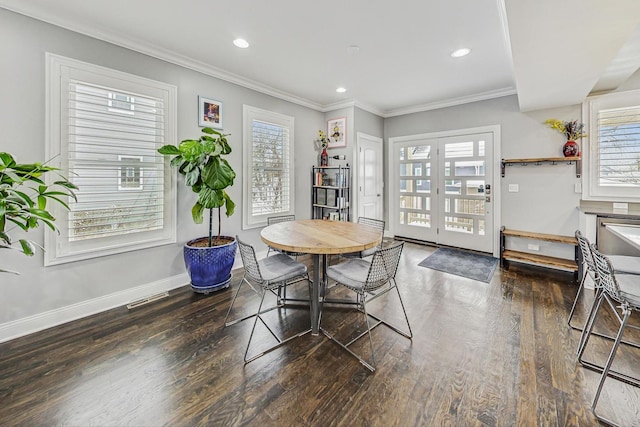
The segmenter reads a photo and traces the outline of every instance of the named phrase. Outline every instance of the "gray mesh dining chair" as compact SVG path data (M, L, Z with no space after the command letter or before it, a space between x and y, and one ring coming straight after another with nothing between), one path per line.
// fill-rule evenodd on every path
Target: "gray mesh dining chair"
M295 215L283 215L279 216L275 216L267 218L267 226L283 222L291 221L295 221ZM295 258L300 256L305 254L301 252L296 252L282 251L274 248L268 247L267 257L271 253L269 252L273 251L286 254Z
M612 370L611 367L622 339L623 334L626 328L640 329L640 327L627 323L634 312L640 312L640 275L616 274L610 260L592 245L591 250L597 274L599 286L601 290L597 300L594 313L585 329L586 333L585 343L580 349L578 357L579 364L602 373L594 397L592 405L592 410L597 418L611 425L617 425L613 422L599 415L596 410L599 399L606 379L610 377L627 383L640 388L640 380L636 377ZM604 366L585 361L583 356L604 301L612 309L620 325L607 360ZM633 367L640 368L636 363Z
M279 337L265 321L262 316L266 312L282 307L278 305L266 309L262 308L266 294L282 287L286 287L306 280L309 292L311 284L308 276L307 267L288 256L283 254L277 254L257 261L254 248L250 245L242 241L236 236L237 241L244 268L244 275L228 309L225 319L225 327L238 323L251 317L255 317L254 322L244 355L244 362L248 363L277 348L293 339L311 332L310 328L285 339ZM243 284L246 284L255 292L262 297L256 313L231 321L227 321ZM273 337L277 340L276 344L249 358L248 353L258 320L267 328Z
M283 215L279 216L275 216L267 218L267 226L283 222L294 221L295 219L295 215ZM295 252L285 251L269 247L268 248L267 257L270 255L271 251L287 255L296 259L300 256L305 255L305 253L299 252ZM286 291L286 287L280 287L278 290L278 304L282 304L287 298Z
M381 240L379 244L375 247L362 251L351 253L342 254L343 257L351 258L355 257L362 258L372 255L379 249L382 248L382 238L384 235L385 221L372 218L364 217L358 217L357 223L375 228L380 231L381 236Z
M327 278L356 293L356 305L359 311L363 313L367 329L355 338L346 343L340 341L331 333L322 327L321 329L324 334L354 356L366 367L372 371L376 370L376 362L371 331L380 324L384 324L400 334L410 339L413 335L402 298L395 279L404 243L402 242L376 251L370 262L360 258L354 258L339 264L331 266L327 269ZM396 290L407 326L408 332L403 331L387 322L367 312L367 304L394 289ZM371 354L371 364L348 347L366 335L368 335ZM373 326L370 322L369 316L377 321Z

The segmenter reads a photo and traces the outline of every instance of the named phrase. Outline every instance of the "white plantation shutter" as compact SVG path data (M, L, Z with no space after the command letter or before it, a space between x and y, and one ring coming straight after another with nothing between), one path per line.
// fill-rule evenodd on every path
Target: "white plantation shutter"
M78 201L70 203L71 211L68 222L69 240L96 239L108 236L162 229L164 222L163 214L164 196L164 158L156 150L165 144L163 99L145 97L135 94L118 92L114 89L99 87L81 82L69 82L69 122L68 163L71 181L79 187ZM110 101L115 96L128 99L120 102L116 109Z
M175 142L175 87L130 75L51 55L50 73L51 99L49 105L52 126L50 152L60 157L60 166L71 181L77 186L77 201L69 200L70 211L63 210L57 213L60 232L54 243L48 243L46 264L53 264L169 243L175 241L175 180L166 159L156 151L160 146Z
M289 129L285 127L260 121L254 120L252 124L252 149L253 153L252 162L252 215L256 216L288 212L290 208L290 183L289 170L290 166L289 149Z
M640 182L640 106L602 110L597 114L599 166L598 164L598 181L600 186L622 187L627 186L638 186Z
M584 178L584 188L583 199L592 200L605 200L640 201L640 91L627 91L608 94L589 98L583 105L583 115L586 119L588 127L588 136L584 141L583 154L587 168Z
M264 225L267 217L276 215L293 214L293 184L292 180L293 168L292 160L293 154L292 134L293 130L293 118L279 114L251 107L245 106L244 115L244 121L245 133L243 141L246 155L244 157L244 177L245 187L244 196L243 223L245 228Z

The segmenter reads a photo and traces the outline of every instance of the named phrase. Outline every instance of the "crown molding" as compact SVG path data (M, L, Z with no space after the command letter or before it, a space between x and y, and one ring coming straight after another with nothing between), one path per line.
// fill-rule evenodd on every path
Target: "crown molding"
M352 99L353 100L341 101L336 103L328 104L323 105L321 111L326 112L334 111L339 109L352 107L356 107L363 110L383 118L386 116L383 110L377 108Z
M483 92L467 96L438 101L414 106L386 111L384 118L392 117L444 108L459 105L502 97L516 94L516 89L512 87L508 87L491 91Z
M339 109L353 107L357 104L355 100L345 100L347 101L342 101L334 103L322 105L320 111L325 113L328 112L334 111Z

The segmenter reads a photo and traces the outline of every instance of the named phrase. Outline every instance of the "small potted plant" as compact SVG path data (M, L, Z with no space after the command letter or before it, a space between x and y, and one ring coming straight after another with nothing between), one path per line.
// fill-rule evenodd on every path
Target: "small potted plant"
M48 200L59 203L68 209L67 196L76 199L75 191L77 187L61 175L50 186L43 181L43 175L57 171L60 169L38 163L18 164L10 153L0 152L0 249L8 249L17 250L28 256L34 255L38 244L28 239L20 239L16 242L10 237L9 232L18 228L26 232L43 224L56 232L55 219L47 209ZM0 273L9 273L18 274L17 272L0 267Z
M327 136L325 132L319 129L318 134L318 138L315 142L316 146L322 149L320 156L320 166L328 166L328 155L327 150L330 140Z
M549 119L544 122L553 129L565 135L566 141L563 147L563 155L566 157L580 157L580 148L576 140L587 135L584 132L584 124L576 120L568 121L562 121L555 119Z
M197 238L186 243L184 247L184 256L185 264L191 280L191 287L195 292L208 293L228 287L231 279L231 271L235 258L237 243L233 237L221 235L221 211L224 206L227 218L234 213L235 204L224 189L233 185L236 174L223 155L231 154L231 148L227 141L226 135L206 126L201 130L204 134L198 140L184 139L178 146L166 145L157 150L163 155L172 156L171 163L184 178L185 184L198 194L198 198L191 210L193 219L196 224L203 224L204 212L208 209L209 225L209 236ZM213 210L217 208L218 224L217 236L213 234Z

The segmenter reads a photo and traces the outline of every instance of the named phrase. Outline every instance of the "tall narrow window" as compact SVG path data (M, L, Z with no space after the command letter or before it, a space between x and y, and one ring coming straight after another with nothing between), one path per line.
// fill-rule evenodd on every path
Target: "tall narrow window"
M583 151L589 172L583 175L586 183L583 198L599 200L640 200L640 91L630 91L604 95L590 98L585 102L584 109L589 132L585 141L587 145Z
M47 241L46 264L53 264L169 243L175 241L175 181L163 156L157 152L157 148L175 139L175 87L123 73L48 54L50 85L48 105L48 113L50 118L49 153L57 160L72 182L78 186L77 201L69 201L70 211L60 210L57 215L62 225L60 236L49 236Z
M294 213L292 180L293 172L293 117L267 111L244 105L244 137L243 141L244 149L244 197L243 224L245 228L264 226L269 216Z

